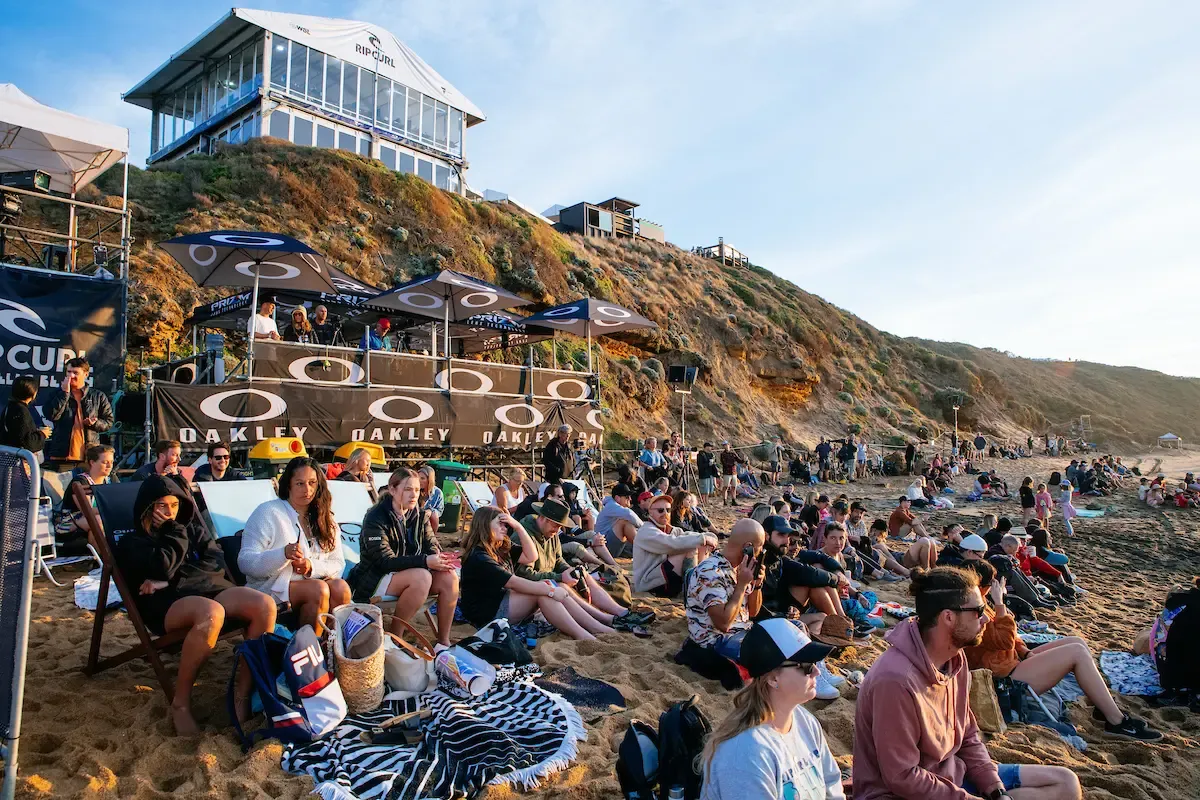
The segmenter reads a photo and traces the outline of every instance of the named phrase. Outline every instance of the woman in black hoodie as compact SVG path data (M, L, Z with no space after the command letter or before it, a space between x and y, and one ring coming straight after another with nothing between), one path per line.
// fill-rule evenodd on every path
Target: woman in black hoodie
M255 638L274 628L276 615L275 601L262 592L233 585L228 578L221 549L204 526L189 526L196 507L176 483L154 474L141 484L134 506L135 529L118 540L114 556L135 597L131 598L147 627L159 636L169 631L186 630L175 691L170 710L175 729L180 735L195 735L200 732L190 710L191 691L198 672L214 648L227 616L248 622L246 638ZM235 694L239 720L249 716L250 671L243 669L239 671Z
M52 430L47 426L37 427L29 407L36 396L38 389L38 384L35 378L23 376L14 381L8 403L0 420L0 444L37 453L42 451L45 442Z

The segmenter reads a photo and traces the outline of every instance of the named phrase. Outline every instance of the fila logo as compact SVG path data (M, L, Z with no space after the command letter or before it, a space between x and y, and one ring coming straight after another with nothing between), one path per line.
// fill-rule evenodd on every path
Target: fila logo
M306 666L319 666L323 664L323 659L320 652L314 644L299 652L291 656L291 660L296 675L302 675L302 669Z

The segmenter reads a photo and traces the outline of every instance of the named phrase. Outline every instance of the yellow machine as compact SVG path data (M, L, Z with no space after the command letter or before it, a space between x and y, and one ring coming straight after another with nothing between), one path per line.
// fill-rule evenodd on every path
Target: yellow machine
M302 440L294 437L277 437L262 440L249 451L248 459L254 479L268 479L277 477L289 461L298 456L309 456Z
M366 442L348 442L337 449L334 453L334 457L335 461L346 462L349 458L350 454L355 450L361 448L367 451L371 457L372 466L382 467L386 467L387 463L384 448L380 445L376 443Z

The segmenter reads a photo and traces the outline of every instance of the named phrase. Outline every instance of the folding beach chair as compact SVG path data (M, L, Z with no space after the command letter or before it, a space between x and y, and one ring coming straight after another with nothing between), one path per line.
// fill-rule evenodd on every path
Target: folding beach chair
M359 561L359 540L364 516L371 508L372 502L366 485L357 482L331 481L328 484L332 497L332 511L339 528L345 563L344 577L348 576L350 571Z
M113 553L119 537L135 530L133 510L140 482L92 486L92 494L96 501L94 508L82 487L77 484L73 487L76 503L86 519L91 544L98 554L102 566L95 617L87 662L82 671L90 676L139 658L149 661L169 703L173 700L174 688L160 655L179 650L186 635L186 630L170 632L156 638L151 635L133 602L126 602L125 610L141 644L112 656L101 658L100 653L110 580L114 581L121 598L133 598L135 594L116 565ZM244 633L245 626L237 620L228 620L219 637L226 638Z

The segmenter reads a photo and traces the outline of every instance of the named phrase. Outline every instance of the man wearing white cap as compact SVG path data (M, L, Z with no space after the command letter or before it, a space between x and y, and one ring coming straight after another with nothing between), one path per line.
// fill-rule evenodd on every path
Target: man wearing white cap
M800 706L815 697L819 664L834 648L812 641L803 630L783 618L771 618L754 625L744 636L738 661L752 678L734 699L734 711L715 728L703 752L704 776L702 800L728 800L746 798L798 798L830 800L844 797L840 772L818 721Z

